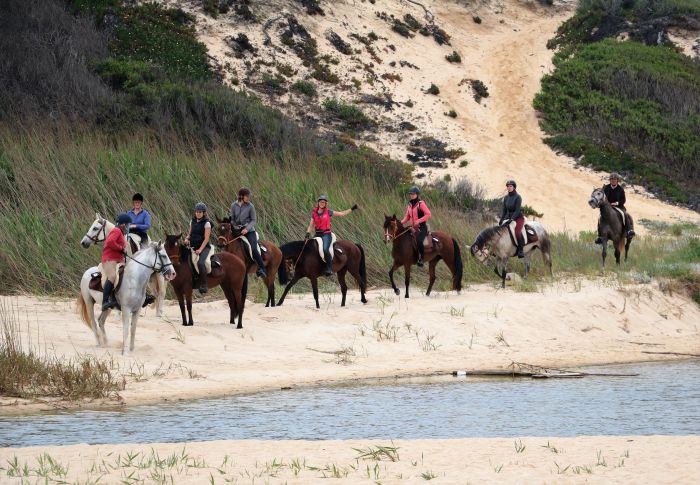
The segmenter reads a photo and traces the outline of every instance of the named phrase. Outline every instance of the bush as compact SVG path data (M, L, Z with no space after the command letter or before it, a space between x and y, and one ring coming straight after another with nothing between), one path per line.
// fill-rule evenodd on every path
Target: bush
M344 103L333 98L327 98L322 104L324 109L335 116L339 120L343 121L346 126L350 128L366 128L373 124L373 121L364 114L361 109L360 109L355 106Z
M452 109L448 112L444 113L445 115L450 117L453 118L457 118L457 112L453 109Z
M291 85L291 89L301 93L309 97L314 97L318 95L317 90L313 82L305 80L300 80Z
M488 90L486 86L482 81L473 79L469 81L474 94L474 99L480 104L481 99L489 96Z
M446 60L451 63L461 63L461 57L456 51L452 51L454 52L450 54L445 56Z
M440 90L438 86L433 83L431 83L430 87L425 91L427 94L438 95L440 92Z

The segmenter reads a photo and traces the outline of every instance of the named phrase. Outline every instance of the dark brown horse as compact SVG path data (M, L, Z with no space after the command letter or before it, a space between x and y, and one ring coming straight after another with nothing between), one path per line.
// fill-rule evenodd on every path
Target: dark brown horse
M212 269L211 274L207 276L207 282L209 289L220 285L230 306L230 323L234 324L237 316L238 322L237 328L242 328L242 318L247 290L247 274L244 262L238 257L229 253L218 253L212 256ZM190 248L179 243L182 234L166 236L165 249L168 256L176 269L177 277L170 282L177 296L182 316L182 325L190 327L194 324L192 314L193 269ZM186 319L185 300L188 314L190 319Z
M393 265L389 272L390 281L396 295L401 293L394 281L393 274L400 266L404 266L405 282L405 298L409 298L409 292L411 269L412 265L416 263L418 258L418 250L416 241L411 227L404 227L395 215L385 216L384 227L384 237L385 243L392 242L392 254L394 261ZM440 260L444 260L452 274L452 286L454 290L460 291L462 287L461 281L462 279L463 267L459 245L455 239L443 232L434 231L429 234L438 239L437 243L433 240L432 247L425 247L424 260L429 263L429 285L425 295L430 295L435 279L435 267Z
M280 284L285 284L289 276L291 279L285 288L278 305L282 304L288 292L297 281L304 277L308 277L311 282L316 308L320 308L317 281L319 276L323 275L325 264L320 257L318 243L312 239L305 241L295 241L284 244L280 247L284 260L284 264L280 266L279 278ZM365 296L366 288L366 270L364 249L360 245L348 240L338 240L335 245L332 269L337 274L339 283L341 288L342 298L341 306L345 306L347 289L345 278L347 271L351 274L359 286L362 303L368 303Z
M220 220L217 216L217 246L239 257L245 262L248 274L256 273L257 265L248 252L248 247L242 239L246 237L235 231L230 221L230 216ZM275 279L282 260L282 253L278 247L270 241L260 239L259 244L266 250L260 251L265 267L266 276L263 281L268 290L268 298L265 306L275 306Z

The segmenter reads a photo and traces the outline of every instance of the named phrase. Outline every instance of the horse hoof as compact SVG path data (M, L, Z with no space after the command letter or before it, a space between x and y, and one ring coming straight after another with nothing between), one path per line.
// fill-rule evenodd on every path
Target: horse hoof
M365 298L363 298L362 300L361 298L361 302L364 304L368 303L368 300Z
M400 295L400 290L398 289L394 289L394 291L396 295Z

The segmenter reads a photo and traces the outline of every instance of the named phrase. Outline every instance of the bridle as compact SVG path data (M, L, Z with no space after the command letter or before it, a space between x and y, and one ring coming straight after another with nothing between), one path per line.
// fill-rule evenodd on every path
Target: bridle
M106 239L106 226L107 222L106 219L102 219L98 221L101 225L101 227L94 236L89 236L87 232L84 236L96 244L98 244ZM102 237L100 239L100 233L102 233Z
M410 227L406 228L398 234L397 233L396 228L393 233L394 234L390 234L388 228L385 228L384 233L385 238L384 240L386 244L390 241L394 241L410 231L412 228L409 226ZM395 223L393 225L396 227Z
M219 235L217 238L217 247L221 248L225 248L226 247L230 244L240 239L245 236L242 234L232 239L227 239L227 237L223 235ZM227 232L233 233L233 232L230 228Z
M165 263L159 249L154 251L155 255L154 261L152 265L145 264L131 256L125 253L125 257L141 265L150 269L154 272L165 274L167 266L172 266L174 271L175 269L173 262ZM155 265L160 261L160 269Z

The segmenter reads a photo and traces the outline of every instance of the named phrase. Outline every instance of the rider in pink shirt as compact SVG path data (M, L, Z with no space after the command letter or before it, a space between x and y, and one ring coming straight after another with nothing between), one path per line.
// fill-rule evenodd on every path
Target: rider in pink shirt
M426 222L432 215L424 201L420 199L420 191L417 186L412 186L408 192L410 198L405 215L401 221L402 225L410 220L415 234L419 254L417 264L419 267L423 267L424 245L424 241L427 236L428 229Z

